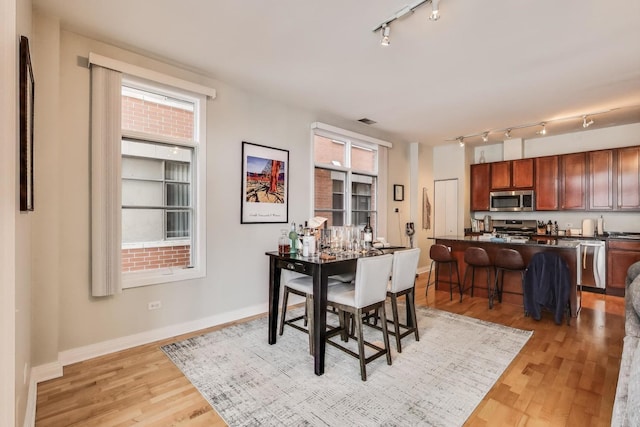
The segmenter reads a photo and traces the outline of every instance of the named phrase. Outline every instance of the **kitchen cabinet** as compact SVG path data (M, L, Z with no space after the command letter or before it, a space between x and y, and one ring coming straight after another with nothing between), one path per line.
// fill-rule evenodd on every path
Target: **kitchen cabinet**
M558 156L547 156L535 158L535 168L536 172L535 177L535 199L536 210L557 210L559 205L558 202L558 191L559 163Z
M473 211L489 211L490 173L490 163L482 163L471 165L470 170L470 184L471 204L470 209Z
M501 190L532 189L534 186L534 160L531 158L508 161L497 162L491 163L490 173L491 171L491 190Z
M619 210L640 210L640 146L630 147L617 149L617 195L616 208Z
M625 292L625 283L627 271L630 265L640 260L640 241L616 239L608 239L607 262L607 276L606 293L611 295L624 296Z
M526 159L520 159L512 161L512 186L517 189L532 189L534 186L534 162L533 158L528 158Z
M614 157L614 150L608 150L592 151L587 153L588 169L588 206L589 210L596 210L605 211L614 209L614 171L613 167Z
M565 210L586 210L586 152L568 154L560 156L560 209Z
M508 190L511 186L511 162L507 161L502 161L500 162L495 162L490 164L491 182L491 190Z

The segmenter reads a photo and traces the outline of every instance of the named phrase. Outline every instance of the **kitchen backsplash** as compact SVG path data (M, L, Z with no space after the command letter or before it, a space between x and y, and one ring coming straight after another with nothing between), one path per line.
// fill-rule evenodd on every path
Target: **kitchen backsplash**
M587 212L533 211L535 212L474 212L472 218L482 220L485 215L489 215L494 219L534 220L547 222L548 220L557 221L560 230L565 230L570 228L581 229L583 219L591 219L596 220L602 215L604 222L604 231L631 232L640 232L640 214L636 212L634 213L627 213ZM464 227L469 227L466 223Z

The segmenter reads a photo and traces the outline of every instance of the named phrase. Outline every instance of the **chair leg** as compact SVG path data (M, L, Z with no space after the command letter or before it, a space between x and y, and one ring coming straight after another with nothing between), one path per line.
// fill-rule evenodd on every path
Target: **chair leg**
M494 279L494 283L492 287L488 289L488 297L489 309L493 309L493 300L496 293L496 291L498 287L498 268L496 268L496 273Z
M386 352L387 364L392 366L392 362L390 348L388 332L387 327L387 322L386 311L384 303L381 306L381 312L382 316L381 320L383 332L383 339L385 347Z
M453 286L452 279L452 263L448 263L449 267L449 278L450 296L450 301L452 301L452 290Z
M474 295L474 291L475 277L475 267L476 266L472 267L472 272L471 289L471 297L475 296Z
M411 316L414 329L415 340L419 342L419 335L417 323L417 318L415 304L415 286L410 292L406 294L406 304L410 308L409 312Z
M361 309L357 309L355 315L356 335L358 343L359 359L360 363L361 377L362 381L366 381L367 376L366 373L366 365L364 343L363 330L362 313ZM383 322L383 327L386 328L386 317ZM386 331L385 329L385 334L386 336ZM386 339L388 342L388 337Z
M456 274L459 290L461 301L462 299L463 287L461 282L460 281L458 265L457 261L454 262Z
M434 268L434 261L432 259L429 272L428 279L425 292L425 296L427 296L429 287L431 284L431 274ZM436 273L436 283L437 281L437 271ZM437 267L437 266L435 267L436 269Z
M314 353L314 335L313 330L314 332L313 311L313 299L312 295L306 295L306 306L307 318L309 319L308 324L309 349L311 355L315 354Z
M287 287L286 286L284 287L283 300L281 312L281 318L279 330L279 336L283 335L286 313L288 300L288 296L289 292Z
M463 297L463 293L465 289L464 287L466 284L469 267L468 264L465 268L465 272L463 278L463 280L460 287L460 302L462 302ZM473 277L472 275L472 279L473 281Z
M401 341L399 324L399 320L397 300L397 296L393 293L391 296L391 304L393 320L394 328L396 343L397 351L401 354Z

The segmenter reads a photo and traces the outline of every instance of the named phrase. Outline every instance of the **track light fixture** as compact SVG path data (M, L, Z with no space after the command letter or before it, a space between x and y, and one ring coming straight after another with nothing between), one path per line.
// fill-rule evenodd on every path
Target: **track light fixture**
M440 0L416 0L411 3L403 7L390 17L374 28L373 32L381 31L382 37L381 45L388 46L389 44L388 34L389 30L389 25L394 21L414 12L416 8L430 1L432 5L432 11L429 18L430 20L435 21L440 18L439 9L439 4Z
M390 28L387 24L383 24L381 31L382 36L381 43L382 46L388 46L390 45L390 41L389 37L390 33Z
M457 141L461 147L465 145L464 139L472 138L472 144L476 141L474 138L480 137L483 143L487 143L490 135L504 133L504 139L512 139L512 130L520 130L539 127L540 126L543 128L535 132L536 135L543 136L547 135L546 125L552 123L562 122L579 119L582 119L582 127L585 129L594 124L593 116L604 114L623 108L639 109L640 105L636 105L629 107L620 107L604 110L591 112L587 114L583 114L552 119L542 122L530 123L499 129L491 129L476 133L458 136L445 139L445 141L450 142ZM532 131L522 132L524 138L531 137ZM552 131L556 128L552 127Z
M542 129L536 133L540 134L538 135L546 135L546 126L545 128L546 123L544 122L540 123L540 124L542 127Z
M440 17L439 10L439 1L441 0L433 0L431 1L432 5L432 12L429 18L429 19L433 21L437 21Z

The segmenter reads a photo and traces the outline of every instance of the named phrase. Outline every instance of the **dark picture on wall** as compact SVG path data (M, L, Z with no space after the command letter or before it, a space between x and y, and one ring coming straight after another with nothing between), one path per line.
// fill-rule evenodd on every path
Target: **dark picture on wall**
M242 188L241 223L288 223L288 179L289 151L251 143L243 141L242 156Z
M27 37L21 36L20 39L19 51L20 57L19 82L20 142L19 140L20 163L20 211L34 211L33 174L33 145L34 97L34 80L31 63L29 48L29 43Z

